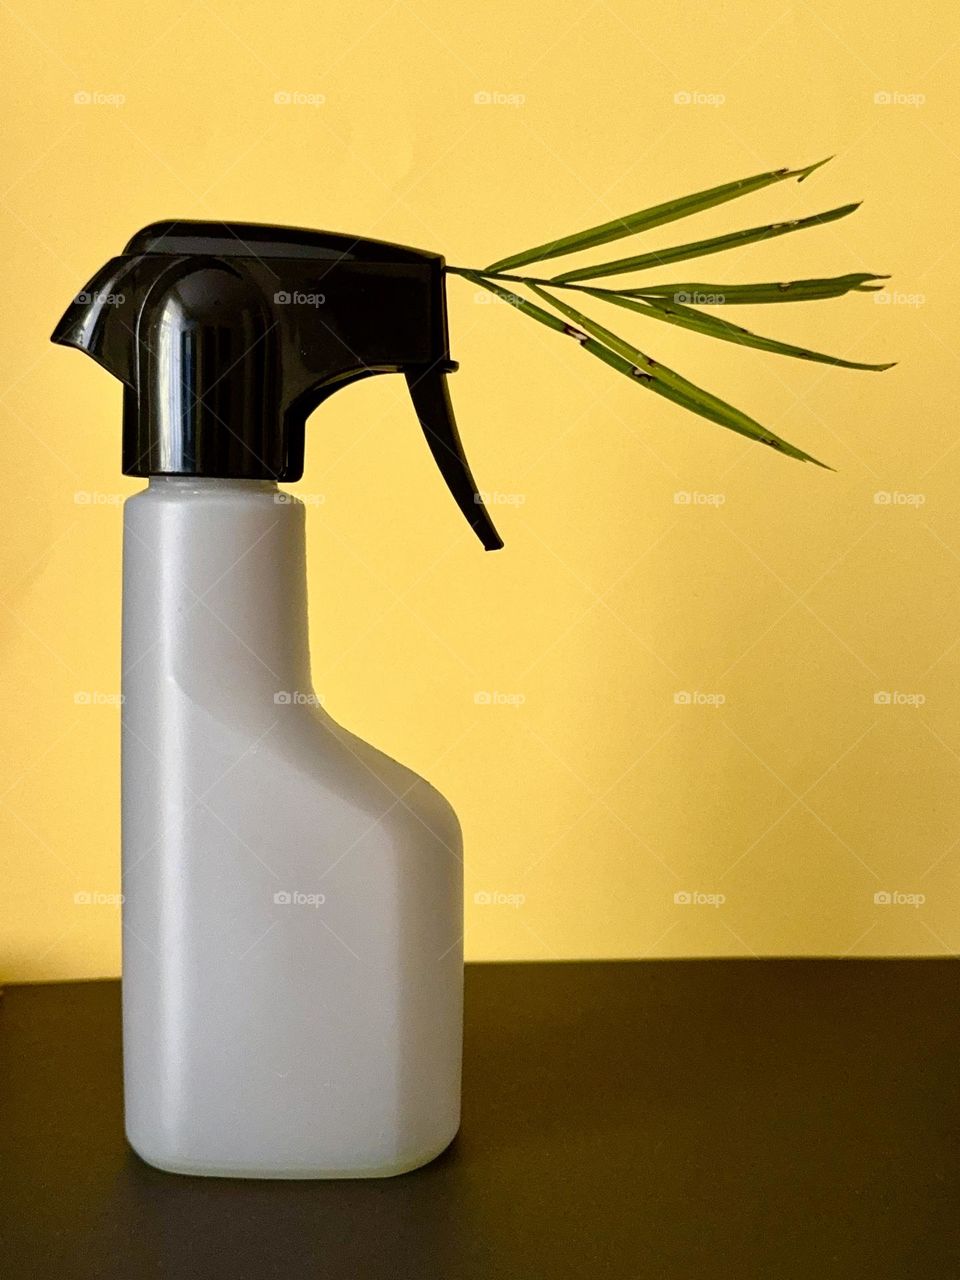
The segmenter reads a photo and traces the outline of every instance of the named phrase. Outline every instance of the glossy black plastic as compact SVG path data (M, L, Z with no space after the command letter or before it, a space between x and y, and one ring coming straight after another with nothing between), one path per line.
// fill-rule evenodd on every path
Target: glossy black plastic
M488 551L503 545L481 499L461 445L445 377L457 367L449 354L443 257L389 243L318 231L255 224L192 222L156 222L134 235L122 255L109 261L77 296L55 329L52 341L85 351L124 384L123 471L130 476L179 475L295 481L303 475L305 420L335 390L373 373L404 372L429 447L457 504Z

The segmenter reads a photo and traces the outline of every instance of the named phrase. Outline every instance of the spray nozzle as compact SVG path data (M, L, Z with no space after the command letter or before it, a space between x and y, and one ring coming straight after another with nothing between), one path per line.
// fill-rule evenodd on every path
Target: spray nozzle
M84 350L124 383L123 472L131 476L184 475L295 481L303 475L305 420L320 403L340 387L376 373L403 372L430 450L457 504L488 551L503 545L479 494L460 441L445 376L457 368L449 356L443 257L393 244L330 233L254 224L201 222L162 222L146 227L132 238L122 255L109 261L74 300L52 334L52 341Z

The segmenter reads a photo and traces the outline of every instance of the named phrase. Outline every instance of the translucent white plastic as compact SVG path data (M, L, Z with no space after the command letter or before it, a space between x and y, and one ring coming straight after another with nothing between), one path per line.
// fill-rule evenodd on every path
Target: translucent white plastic
M126 502L124 530L122 797L123 801L123 1023L126 1127L129 1142L148 1163L177 1173L270 1178L370 1177L401 1173L432 1159L452 1140L459 1123L462 1010L462 886L460 829L451 807L427 782L335 724L313 697L308 658L303 505L266 482L160 478Z

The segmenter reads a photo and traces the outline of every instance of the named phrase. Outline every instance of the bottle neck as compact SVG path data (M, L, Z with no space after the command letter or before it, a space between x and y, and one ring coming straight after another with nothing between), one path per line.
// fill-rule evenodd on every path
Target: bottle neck
M125 672L138 660L138 650L155 649L158 661L182 686L206 701L213 695L252 697L271 704L282 695L310 690L304 524L304 506L271 482L182 477L154 477L147 489L126 503L124 560Z

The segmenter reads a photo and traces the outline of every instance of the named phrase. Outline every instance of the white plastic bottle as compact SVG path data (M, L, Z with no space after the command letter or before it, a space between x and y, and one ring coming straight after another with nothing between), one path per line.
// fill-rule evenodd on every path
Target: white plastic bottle
M403 372L430 450L463 514L488 550L501 546L463 454L444 378L450 370L442 257L404 247L323 232L246 224L175 222L147 226L87 284L62 317L52 339L89 354L123 383L123 471L150 480L147 489L126 501L124 520L122 730L123 1026L126 1129L129 1141L147 1162L177 1173L270 1178L364 1177L397 1174L430 1160L450 1142L459 1125L462 1022L462 884L460 827L449 805L427 782L334 723L312 691L308 650L303 505L276 487L302 476L306 419L330 393L372 373Z
M125 505L123 625L123 989L126 1122L129 1142L145 1160L180 1173L285 1177L375 1176L402 1172L435 1157L453 1138L459 1122L462 976L461 844L458 823L447 802L421 778L335 725L312 694L307 643L304 507L268 482L158 477Z

